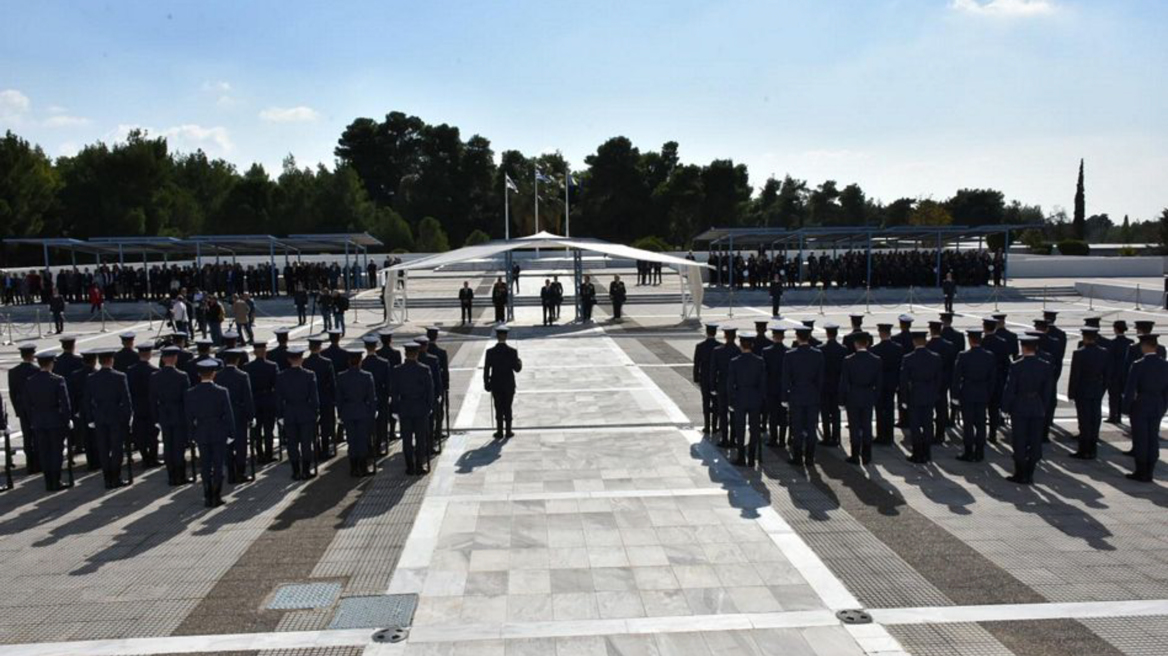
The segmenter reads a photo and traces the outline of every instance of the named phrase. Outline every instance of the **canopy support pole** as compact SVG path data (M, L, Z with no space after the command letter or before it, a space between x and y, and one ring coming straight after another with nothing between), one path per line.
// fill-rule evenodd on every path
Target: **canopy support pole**
M146 296L149 297L151 292L151 282L147 253L144 248L142 252L144 273L145 277L145 284Z
M274 256L274 244L269 241L269 253L271 272L271 295L274 296L278 295L278 276Z
M868 231L867 235L866 246L867 250L866 277L866 286L870 289L872 281L871 279L872 273L872 233Z
M344 252L345 262L343 273L344 286L346 292L350 292L350 273L351 275L349 259L349 243L346 239Z
M936 246L936 287L941 287L942 271L942 234L939 229L937 233Z
M578 323L583 323L583 312L582 301L580 292L582 284L583 272L582 253L580 249L572 249L573 265L574 287L575 291L574 296L575 311L576 311L575 321Z
M513 302L514 302L512 289L513 285L512 281L513 269L512 251L508 250L505 259L505 279L507 287L507 296L506 321L510 322L514 320Z

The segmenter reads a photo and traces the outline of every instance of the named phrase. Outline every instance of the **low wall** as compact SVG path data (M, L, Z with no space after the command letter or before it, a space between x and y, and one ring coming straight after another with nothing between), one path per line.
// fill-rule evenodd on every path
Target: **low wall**
M1165 258L1160 256L1132 257L1061 256L1057 255L1050 256L1010 254L1006 268L1010 278L1073 278L1078 279L1094 277L1159 277L1165 273Z
M1075 286L1076 290L1082 297L1108 301L1133 306L1138 305L1151 308L1165 308L1165 291L1161 288L1098 282L1076 282Z

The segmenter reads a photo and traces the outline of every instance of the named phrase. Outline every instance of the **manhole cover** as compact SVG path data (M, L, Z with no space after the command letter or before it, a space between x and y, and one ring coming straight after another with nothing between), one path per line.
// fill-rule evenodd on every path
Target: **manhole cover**
M377 629L383 627L406 627L411 625L417 602L417 595L411 594L389 595L347 597L340 600L339 607L330 624L329 629L357 629L364 628Z
M342 584L338 582L323 583L295 584L285 585L278 588L267 608L274 610L285 610L326 608L334 604L342 589Z
M836 612L836 617L842 622L846 624L867 624L872 622L871 616L863 610L857 609L847 609Z
M374 633L372 638L373 642L380 643L398 643L407 639L409 634L409 629L402 627L397 628L383 629Z

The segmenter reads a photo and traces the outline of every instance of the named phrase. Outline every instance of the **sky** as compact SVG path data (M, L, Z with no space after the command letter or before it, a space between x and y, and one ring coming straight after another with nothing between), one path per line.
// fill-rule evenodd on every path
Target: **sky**
M860 184L873 197L888 202L900 197L945 199L959 188L997 188L1010 199L1071 211L1079 159L1086 159L1087 212L1153 219L1168 205L1168 6L1163 0L684 0L491 2L483 0L301 2L0 0L0 130L10 129L55 156L71 155L88 142L119 140L134 126L167 136L175 150L203 150L245 167L255 160L274 173L289 152L303 165L332 164L336 139L351 120L400 111L488 137L497 153L515 148L529 155L558 150L578 169L604 140L622 134L644 151L678 140L682 161L701 164L720 157L747 164L756 188L772 175Z

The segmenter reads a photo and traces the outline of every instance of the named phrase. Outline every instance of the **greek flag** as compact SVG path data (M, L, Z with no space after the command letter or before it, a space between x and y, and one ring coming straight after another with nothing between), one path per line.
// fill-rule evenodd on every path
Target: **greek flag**
M565 181L566 186L570 188L578 186L575 180L572 176L570 172L566 174Z
M549 182L553 182L553 180L542 172L537 169L535 172L535 176L538 181L547 183Z
M507 189L513 192L518 193L518 188L514 181L510 178L508 174L505 174L505 184Z

